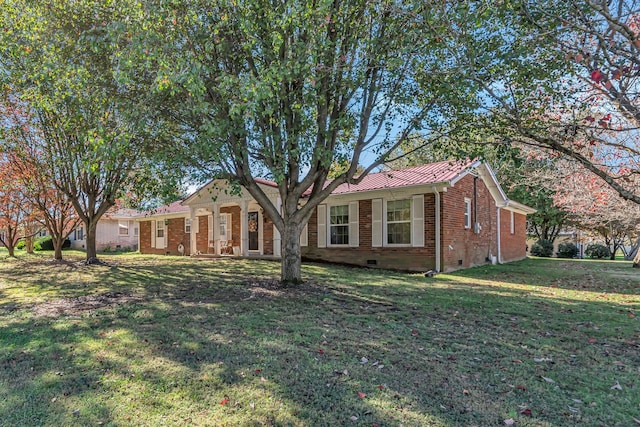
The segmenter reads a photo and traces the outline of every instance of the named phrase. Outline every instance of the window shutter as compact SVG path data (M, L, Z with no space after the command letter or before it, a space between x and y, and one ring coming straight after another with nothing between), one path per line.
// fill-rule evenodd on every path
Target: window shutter
M325 248L327 245L327 239L326 224L327 216L326 205L322 204L317 206L317 248Z
M359 201L349 202L349 247L359 247Z
M417 247L423 247L425 242L424 241L424 235L425 231L424 224L424 195L413 196L412 211L412 246Z
M383 224L382 220L383 216L383 199L372 199L372 247L383 247Z
M151 247L154 248L155 248L156 244L156 221L151 220Z
M304 247L308 246L308 222L304 227L301 233L300 240L300 245Z

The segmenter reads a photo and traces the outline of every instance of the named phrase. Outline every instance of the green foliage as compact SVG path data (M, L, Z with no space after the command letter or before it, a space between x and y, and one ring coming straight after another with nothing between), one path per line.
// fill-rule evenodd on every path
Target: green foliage
M20 239L16 244L15 249L20 250L24 250L26 245L26 243L24 239Z
M54 250L54 247L51 236L44 236L35 240L34 245L34 250L38 251L49 250ZM71 247L71 243L68 238L63 242L62 249L66 249Z
M585 251L585 255L590 258L595 259L606 259L611 257L611 253L610 248L606 246L601 244L591 244L587 246Z
M544 257L551 257L553 254L553 243L545 239L541 239L532 245L532 247L530 251L531 255L535 256Z
M557 257L562 258L575 258L578 256L579 250L575 244L571 242L563 242L558 245Z

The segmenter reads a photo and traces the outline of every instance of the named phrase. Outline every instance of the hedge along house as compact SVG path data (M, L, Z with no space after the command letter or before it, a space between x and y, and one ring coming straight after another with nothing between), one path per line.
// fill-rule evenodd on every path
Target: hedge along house
M524 258L526 254L526 215L535 210L507 198L490 167L479 161L441 162L404 169L370 174L358 185L342 184L315 210L301 236L302 255L305 260L334 262L374 267L419 271L448 271L491 262L507 262ZM190 254L280 257L280 234L258 204L244 189L234 196L225 181L213 180L183 201L179 212L159 214L140 221L140 248L143 253L177 253L178 239L170 236L187 235L185 225L190 219L189 236L180 240ZM276 184L266 180L256 180L277 207L280 203ZM156 229L156 238L146 230ZM171 228L171 219L178 221ZM165 239L159 244L158 235Z

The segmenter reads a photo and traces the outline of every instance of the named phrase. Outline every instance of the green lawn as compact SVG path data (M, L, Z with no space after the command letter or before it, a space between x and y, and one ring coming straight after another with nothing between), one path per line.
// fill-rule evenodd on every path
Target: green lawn
M68 425L347 426L497 426L512 418L517 426L634 426L640 417L640 273L625 262L533 259L504 266L488 266L430 278L391 272L311 264L303 266L306 284L294 289L277 289L278 263L265 261L209 260L129 254L102 256L109 266L85 266L77 262L53 263L46 254L7 259L5 251L0 260L0 426ZM76 262L82 253L66 251L65 256Z

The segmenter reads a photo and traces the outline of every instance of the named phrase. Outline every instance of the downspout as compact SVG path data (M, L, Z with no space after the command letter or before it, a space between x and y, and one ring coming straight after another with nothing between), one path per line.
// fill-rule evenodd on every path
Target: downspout
M502 264L501 247L501 209L498 205L497 210L497 257L498 263Z
M440 204L441 206L440 194L438 190L434 188L435 200L435 269L437 273L441 271L441 223L440 213L441 209Z

